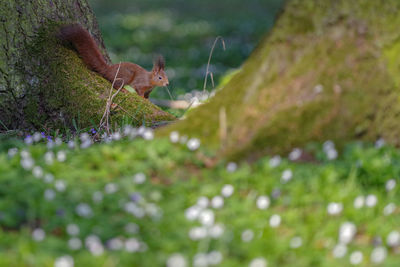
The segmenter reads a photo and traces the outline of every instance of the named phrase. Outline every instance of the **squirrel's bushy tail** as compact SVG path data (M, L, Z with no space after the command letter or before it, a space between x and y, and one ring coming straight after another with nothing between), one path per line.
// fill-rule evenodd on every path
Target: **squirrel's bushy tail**
M75 48L86 65L91 69L103 75L108 71L109 66L105 60L98 47L98 46L88 31L78 24L70 24L60 28L58 36L62 41L67 41L72 43Z

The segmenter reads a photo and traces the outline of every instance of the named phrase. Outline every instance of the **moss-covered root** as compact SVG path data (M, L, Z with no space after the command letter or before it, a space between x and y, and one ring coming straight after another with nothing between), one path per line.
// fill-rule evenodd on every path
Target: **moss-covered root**
M286 153L295 147L302 147L310 141L322 141L330 139L340 144L349 140L358 139L373 141L382 136L390 144L398 145L400 130L399 115L400 53L398 53L400 45L400 2L396 0L380 1L368 1L292 0L287 5L271 34L264 40L245 64L242 69L210 102L191 112L185 121L180 122L166 129L161 133L177 130L182 133L201 138L203 144L219 150L223 154L235 158L266 153ZM224 108L226 112L226 122L221 122L219 115ZM226 138L220 138L221 126L226 125L222 132L227 132Z
M88 127L98 124L104 112L111 88L111 84L96 73L89 70L83 63L75 51L58 42L54 35L58 27L54 26L48 29L44 29L30 46L28 50L30 54L21 64L21 68L34 65L34 62L39 61L35 68L30 70L31 74L30 80L42 81L37 84L33 84L32 88L27 95L27 102L24 114L26 123L36 128L44 127L53 129L61 127L70 127L79 123L78 127ZM115 97L111 117L112 124L119 124L123 118L137 125L153 126L165 121L170 121L176 119L171 114L164 112L147 100L140 97L136 94L126 94L121 92ZM24 73L29 73L26 68ZM116 92L113 88L112 93Z
M103 113L111 84L86 68L73 50L65 47L57 42L55 33L61 23L79 23L89 30L97 41L106 59L108 55L104 51L96 20L86 0L25 1L21 0L2 0L0 7L0 69L0 131L16 129L26 130L35 129L46 129L69 128L73 126L86 127L98 124ZM134 95L121 94L114 100L118 107L113 110L111 119L113 124L119 122L123 118L137 125L153 125L163 121L168 121L176 119L171 115L164 112L149 102Z

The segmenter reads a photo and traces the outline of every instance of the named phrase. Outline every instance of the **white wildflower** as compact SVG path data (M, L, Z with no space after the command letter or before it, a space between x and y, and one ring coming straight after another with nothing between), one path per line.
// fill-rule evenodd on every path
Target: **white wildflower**
M62 162L64 162L66 159L66 152L64 151L58 151L56 155L57 161Z
M216 209L219 209L223 207L224 205L224 201L223 197L219 196L216 196L212 198L211 202L211 206Z
M357 265L361 263L363 259L363 255L362 252L358 251L354 251L356 252L351 253L350 258L350 263L353 265Z
M28 157L26 158L22 158L21 162L21 166L26 170L31 170L33 168L34 164L34 160L32 158Z
M394 189L396 185L396 181L395 179L391 179L387 181L385 187L387 191L390 191Z
M314 93L318 94L322 93L324 89L323 85L319 84L315 86L314 89Z
M87 218L92 216L93 214L92 208L87 204L85 203L79 203L76 208L76 212L79 216Z
M299 160L302 154L302 150L298 148L296 148L290 152L289 157L290 160L293 161Z
M386 205L383 210L383 214L386 216L390 215L391 214L395 211L396 207L397 206L393 203L390 203Z
M80 230L78 225L74 224L68 224L66 229L67 233L71 236L75 236L79 234Z
M81 249L82 245L82 241L78 238L76 237L74 237L68 240L68 247L72 250L77 250Z
M44 182L47 183L52 183L54 179L54 176L51 174L46 174L44 177Z
M42 137L41 133L37 132L35 132L32 137L34 142L36 142L40 141Z
M189 150L193 151L197 150L200 146L200 140L196 138L192 138L190 139L189 139L187 143L187 148L188 146Z
M47 151L49 152L46 152L44 156L45 162L48 165L52 165L54 161L54 153L51 151Z
M197 253L194 257L193 262L193 266L196 267L208 267L208 259L206 254L204 253Z
M229 184L225 184L227 185L224 185L221 191L222 196L226 198L231 196L233 194L234 190L234 189L233 185Z
M208 207L209 203L209 199L207 197L203 196L201 197L199 197L197 201L197 205L202 208L203 208L203 209Z
M202 209L203 208L201 208L197 206L193 206L186 209L185 214L186 219L190 221L193 221L197 219Z
M297 237L293 237L290 241L290 247L294 249L298 248L302 246L302 238L298 236Z
M400 233L397 231L391 231L388 235L386 241L388 246L392 247L396 247L400 246Z
M75 142L72 140L68 141L68 145L67 143L69 149L74 149L75 147Z
M180 254L177 253L172 255L168 258L166 265L168 266L166 267L185 267L187 266L185 258Z
M176 131L174 131L170 133L170 140L172 143L176 143L179 142L179 133Z
M256 204L259 209L263 210L267 209L270 205L270 198L268 196L264 195L263 196L259 196L257 199Z
M378 264L383 262L385 259L387 255L387 249L384 247L380 246L373 249L371 253L371 262Z
M140 172L136 174L135 174L133 178L133 182L137 184L143 184L146 180L146 175L144 173Z
M140 242L135 238L130 238L125 241L125 249L126 251L131 253L138 252L140 249Z
M13 157L18 153L18 148L10 148L8 151L8 157L12 158Z
M44 174L43 169L39 166L34 166L32 172L34 177L38 178L42 178Z
M354 208L359 209L363 207L365 202L365 197L363 196L357 196L354 201L353 206L354 204Z
M343 209L343 204L341 203L340 203L333 202L329 203L327 207L327 211L329 215L337 215L341 213Z
M46 189L44 193L44 196L46 200L50 201L54 199L56 195L55 191L51 189Z
M152 129L148 128L144 131L144 132L142 136L145 140L153 140L154 138L154 133Z
M269 222L270 226L274 228L278 227L280 225L281 221L281 216L277 214L275 214L271 216Z
M347 246L343 244L339 244L335 246L333 250L333 256L336 258L342 258L346 255L347 251Z
M280 156L278 155L273 157L269 160L269 166L272 168L274 168L280 165L281 161L282 161Z
M229 162L227 165L226 169L227 171L233 173L231 172L235 172L237 169L237 164L234 162Z
M106 194L112 194L118 191L118 188L117 184L113 183L109 183L105 185L104 190Z
M64 192L66 189L66 185L65 181L61 180L56 180L54 185L56 190L60 192Z
M103 199L103 193L99 191L95 191L97 192L94 192L92 196L92 200L96 203L100 203Z
M196 240L194 241L203 239L207 237L207 228L203 227L195 227L190 229L189 234L190 239L194 240Z
M292 179L293 175L292 171L289 169L285 170L282 174L281 179L282 183L286 183L288 182Z
M211 210L207 209L202 211L201 212L199 215L199 220L201 224L206 226L210 226L214 224L214 212Z
M74 265L74 261L72 257L68 255L60 257L55 260L54 267L73 267Z
M369 195L368 194L365 200L365 205L368 207L373 207L377 204L378 200L376 196L372 194Z
M125 246L123 245L125 245L123 241L119 238L115 237L117 238L113 238L108 241L108 246L110 250L115 250L113 251L120 250Z
M252 230L248 229L246 229L246 230L242 232L241 237L242 241L245 242L250 242L254 237L254 232Z
M38 242L43 241L46 235L44 230L39 228L38 228L34 230L33 229L32 236L33 240L37 241Z
M208 229L208 235L212 238L217 239L223 235L225 228L223 224L216 224L212 226Z
M211 251L207 256L207 260L209 265L217 265L221 263L223 259L222 253L218 251Z
M355 225L353 223L349 222L345 222L340 226L339 233L339 242L343 244L347 244L351 242L355 235L357 230Z
M268 264L266 259L259 257L261 258L255 258L250 262L249 267L267 267Z

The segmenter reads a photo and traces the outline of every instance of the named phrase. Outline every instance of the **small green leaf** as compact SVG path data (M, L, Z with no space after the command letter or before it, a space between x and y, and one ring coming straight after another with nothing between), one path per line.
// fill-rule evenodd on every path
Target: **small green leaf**
M125 85L124 88L125 89L131 93L135 93L136 92L135 89L128 85Z

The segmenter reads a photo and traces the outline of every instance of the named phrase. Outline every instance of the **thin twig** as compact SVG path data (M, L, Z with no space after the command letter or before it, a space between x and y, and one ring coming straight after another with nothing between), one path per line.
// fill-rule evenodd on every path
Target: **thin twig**
M9 131L8 127L1 121L3 120L0 120L0 124L3 126L6 131Z
M186 109L185 108L184 114L190 109L193 104L194 104L195 100L192 100Z
M168 87L169 86L165 86L166 89L169 95L171 100L173 101L174 100L170 91Z
M221 40L224 52L226 49L225 42L222 36L217 36L214 42L210 52L208 61L206 71L204 82L203 89L203 94L206 90L207 82L208 75L210 74L209 69L211 61L212 55L218 40ZM213 81L213 78L212 79Z
M104 113L100 122L99 129L100 130L104 127L108 135L109 133L110 135L110 114L113 98L120 92L124 85L124 81L122 79L118 78L117 77L120 70L121 62L120 62L116 73L114 78L106 104L106 107ZM118 89L116 93L112 94L112 93L115 83L117 80L121 80L122 81L121 85Z
M135 121L140 122L136 117L131 114L123 108L122 107L122 106L117 107L119 108L127 114L133 118L131 119L137 120Z

